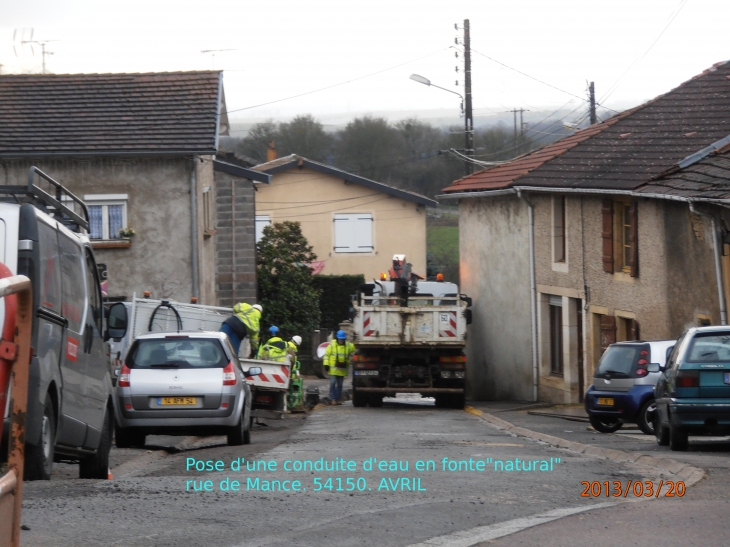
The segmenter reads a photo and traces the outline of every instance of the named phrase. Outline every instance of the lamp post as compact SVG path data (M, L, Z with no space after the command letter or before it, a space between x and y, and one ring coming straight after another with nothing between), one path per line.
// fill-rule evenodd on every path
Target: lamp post
M467 115L465 118L465 155L471 157L473 154L473 127L470 126L471 116ZM411 74L410 79L422 84L440 89L459 96L462 100L461 107L461 112L464 113L464 97L459 93L432 83L429 79L417 74ZM470 161L466 161L466 174L469 175L473 173L473 165Z

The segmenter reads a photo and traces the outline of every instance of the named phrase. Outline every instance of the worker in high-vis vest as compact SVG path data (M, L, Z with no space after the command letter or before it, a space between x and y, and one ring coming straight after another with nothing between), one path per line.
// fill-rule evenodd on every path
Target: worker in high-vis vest
M287 344L289 354L292 356L293 362L296 362L298 351L298 347L302 344L302 340L301 336L295 335Z
M241 344L245 337L248 336L252 350L255 352L259 344L259 334L260 322L263 309L261 305L257 304L252 305L245 303L237 303L233 308L234 314L226 319L219 330L227 335L237 355L238 355Z
M343 330L339 330L336 334L336 338L328 346L326 350L323 362L325 369L330 375L330 405L337 405L341 404L341 397L343 380L347 375L348 367L351 363L356 350L355 345L347 340L347 335Z
M289 360L289 350L288 343L279 337L279 328L275 326L271 326L269 330L271 337L266 343L260 346L257 357L257 359L281 362L285 362Z

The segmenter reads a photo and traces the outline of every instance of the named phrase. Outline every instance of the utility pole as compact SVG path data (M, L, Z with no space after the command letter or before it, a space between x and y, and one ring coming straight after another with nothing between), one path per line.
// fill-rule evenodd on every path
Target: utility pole
M523 112L530 111L521 108L516 110L516 108L510 111L506 111L513 113L514 122L513 137L516 147L519 147L517 156L523 153L521 149L523 144L524 131ZM520 116L519 131L519 141L518 138L517 112Z
M589 86L590 118L590 125L597 123L596 106L595 97L594 82L590 82Z
M472 107L471 57L470 44L470 23L469 19L464 19L464 53L465 87L465 155L473 160L474 156L474 137ZM474 164L470 161L466 161L466 174L469 175L473 173Z

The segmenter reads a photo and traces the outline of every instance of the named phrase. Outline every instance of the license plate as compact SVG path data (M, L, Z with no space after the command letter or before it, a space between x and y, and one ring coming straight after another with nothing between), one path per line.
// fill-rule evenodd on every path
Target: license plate
M360 370L358 371L354 371L354 374L358 376L376 376L380 373L376 370Z
M158 405L163 406L192 406L196 405L197 401L197 397L159 397L158 400Z
M597 398L597 400L596 404L602 406L613 406L614 404L614 399L612 398Z

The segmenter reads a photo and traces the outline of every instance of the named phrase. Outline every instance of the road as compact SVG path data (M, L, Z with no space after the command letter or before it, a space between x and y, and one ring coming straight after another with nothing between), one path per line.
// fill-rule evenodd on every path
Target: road
M22 535L23 546L109 545L132 546L160 545L191 546L377 545L410 546L435 538L439 545L474 545L487 527L512 527L537 514L539 522L605 504L606 500L581 497L581 481L634 481L648 478L652 470L577 454L501 431L465 411L435 409L431 403L416 404L406 400L375 408L354 409L351 404L314 410L306 419L296 416L255 429L250 447L227 447L223 438L188 439L151 437L145 450L112 450L115 478L111 481L82 481L74 478L75 467L59 465L53 481L26 483L22 521L31 528ZM276 471L242 472L186 472L187 458L228 462L237 457L278 463ZM355 461L356 470L340 472L289 472L281 469L285 461L317 459ZM247 479L263 481L299 480L305 490L298 492L246 490ZM538 467L552 458L552 471L494 471L496 461ZM361 463L373 457L402 469L397 471L363 470ZM218 483L225 477L242 482L241 492L218 492ZM213 492L185 491L186 483L211 479ZM472 471L442 471L444 457L454 466L471 459ZM416 471L417 460L433 461L437 471ZM347 477L367 489L347 492ZM317 477L325 488L315 492ZM333 492L326 488L328 479L333 478ZM343 491L336 491L338 478L342 479Z

